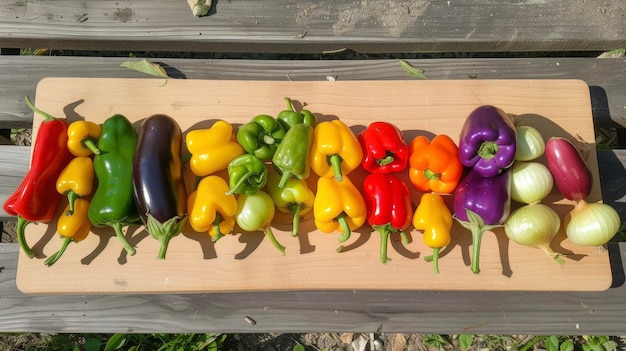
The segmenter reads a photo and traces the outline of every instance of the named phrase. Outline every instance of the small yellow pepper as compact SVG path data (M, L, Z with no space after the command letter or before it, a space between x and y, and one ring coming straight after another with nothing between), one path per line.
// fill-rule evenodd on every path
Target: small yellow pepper
M333 178L319 177L317 185L317 190L313 210L316 227L321 231L327 233L331 233L336 231L342 233L339 238L340 243L350 238L351 231L359 228L365 223L367 216L366 204L362 195L353 183L348 177L344 177L340 183Z
M217 120L210 128L194 130L187 133L186 140L186 144L189 151L192 155L190 161L190 166L193 173L197 176L201 177L206 176L227 168L229 163L235 158L244 154L244 150L242 146L238 144L231 124L223 120Z
M338 120L320 122L315 128L314 133L313 144L311 148L311 169L317 174L322 177L335 177L336 181L341 181L343 177L347 175L361 164L363 153L361 145L352 130L343 122Z
M44 262L46 266L50 266L56 262L63 254L68 246L72 242L79 242L85 239L88 235L91 228L91 224L88 218L88 214L89 202L84 199L76 199L74 206L74 210L72 214L68 214L69 210L69 203L66 207L64 213L59 218L57 224L57 231L63 239L60 249L55 253L49 257Z
M413 217L412 222L415 228L424 232L424 243L429 247L433 249L433 254L429 256L425 256L425 260L428 262L432 261L434 266L435 273L439 273L438 262L439 253L440 249L448 245L451 240L451 231L453 220L451 212L444 201L442 195L434 193L424 193L416 210Z
M235 225L235 215L237 211L237 200L234 194L228 195L229 187L227 182L222 178L216 175L212 175L202 178L199 183L196 190L189 195L188 200L188 207L189 211L188 220L194 230L198 232L208 232L214 241L216 241L225 234L231 233Z
M58 193L67 196L69 203L69 215L73 214L76 198L88 195L92 192L94 181L94 171L93 162L91 158L87 156L74 157L63 170L57 179L56 189Z
M276 207L280 212L293 214L292 227L292 236L297 236L299 229L299 218L312 210L315 198L315 193L309 187L306 179L298 179L293 177L288 180L283 188L278 187L282 176L277 171L270 167L267 185L267 189Z
M100 152L96 145L97 143L97 139L100 138L102 132L100 127L97 123L89 121L76 121L69 124L67 132L68 137L67 146L69 151L75 156L89 156L93 154L99 154Z

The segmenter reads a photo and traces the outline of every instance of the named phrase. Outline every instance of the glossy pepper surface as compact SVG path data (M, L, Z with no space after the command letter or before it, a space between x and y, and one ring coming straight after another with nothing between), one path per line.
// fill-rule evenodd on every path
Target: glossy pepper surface
M294 108L293 101L289 98L285 96L284 100L287 106L287 108L279 113L277 117L278 122L282 124L285 130L287 131L293 126L299 124L304 124L314 126L317 124L317 117L310 111L305 109L298 111Z
M246 195L240 195L237 200L238 207L235 217L236 222L239 227L245 231L251 232L258 231L263 231L266 237L272 242L273 246L279 250L284 256L286 248L280 244L276 238L270 226L275 214L275 207L270 195L262 190L255 192L257 193Z
M137 250L126 240L122 228L139 222L139 217L133 196L133 186L132 179L133 159L137 142L137 135L132 124L125 116L117 114L106 119L102 126L102 133L98 141L98 148L101 154L95 155L93 162L97 185L88 210L88 216L92 224L97 227L109 226L114 229L117 237L129 255L134 255Z
M80 156L72 159L69 163L63 170L57 179L56 189L60 194L64 195L68 198L69 208L69 214L71 215L74 210L74 204L77 198L89 195L93 191L95 173L94 175L93 160L87 156Z
M338 120L320 122L314 129L313 143L311 149L311 169L317 174L322 177L335 177L336 181L341 181L344 175L347 175L360 165L363 157L363 152L360 144L357 138L350 128L343 122Z
M73 212L69 215L69 203L66 207L64 213L59 218L57 224L57 232L63 239L60 249L45 260L45 265L50 266L57 262L63 254L71 242L79 242L85 239L88 235L91 228L91 224L88 217L89 202L84 199L76 199Z
M386 263L390 260L387 255L387 248L388 238L391 233L399 232L404 242L407 243L409 239L404 230L410 225L413 213L408 186L400 179L390 174L373 173L369 175L364 179L363 186L363 193L367 210L367 220L372 229L379 232L381 238L380 251L380 259L382 263Z
M408 147L400 130L394 125L387 122L379 121L372 123L358 135L358 139L361 145L363 152L363 156L362 165L365 170L372 173L386 174L403 171L406 167L408 163Z
M430 193L424 193L421 197L420 202L415 211L412 220L415 229L423 231L424 237L424 243L429 247L433 249L433 254L424 258L427 262L432 261L435 273L439 273L438 261L440 249L448 245L451 240L451 230L453 222L452 214L440 194Z
M313 142L314 126L309 124L294 124L287 132L272 159L272 163L281 172L281 179L278 187L283 188L288 180L292 177L299 179L306 179L310 174L310 152Z
M101 134L101 128L97 123L90 121L75 121L70 124L67 131L68 137L67 146L69 150L73 155L78 157L83 156L89 156L93 154L99 154L99 150L97 147L97 141Z
M483 177L472 169L460 182L454 194L453 209L455 219L466 228L471 231L473 248L471 270L477 275L480 271L479 262L481 241L484 232L500 226L505 222L509 215L511 200L510 196L511 182L510 172L508 170L492 177Z
M26 242L25 233L26 226L32 222L48 222L52 220L61 200L61 195L56 190L56 181L59 175L73 157L67 148L67 124L65 119L55 118L35 107L26 96L26 103L34 111L45 118L40 125L32 153L30 167L24 178L14 193L4 202L3 207L6 213L17 217L17 239L23 252L29 257L34 258L35 254Z
M253 154L244 154L237 157L228 164L228 173L230 190L226 190L230 194L252 194L264 187L267 182L268 174L268 170L263 161Z
M270 169L267 185L267 190L278 210L284 213L290 213L293 215L292 226L292 235L297 237L299 230L299 221L301 216L312 210L315 198L315 194L309 187L306 180L302 180L293 178L289 179L283 188L277 187L281 177L276 171Z
M195 175L200 177L209 175L221 170L227 169L229 162L246 151L238 143L231 124L223 120L217 120L210 128L193 130L188 132L185 139L187 148L192 155L190 161L190 168Z
M172 117L162 114L156 114L145 119L141 125L137 145L137 150L133 161L132 176L134 192L134 197L141 220L146 226L148 233L161 244L157 259L164 259L171 239L180 234L187 219L187 195L183 177L181 156L182 138L182 132L180 126Z
M285 135L286 131L283 125L270 115L258 115L249 122L239 127L237 131L237 142L243 147L246 152L255 156L262 160L271 160L278 146Z
M339 241L343 242L349 239L352 231L361 227L366 222L367 214L366 203L362 195L349 177L344 177L342 181L338 182L333 178L319 177L317 184L317 189L313 208L316 227L321 231L327 233L340 232Z
M513 163L515 159L516 149L516 130L511 119L502 111L492 106L480 106L470 113L466 119L460 133L459 150L459 158L464 166L473 168L477 174L486 177L494 176L509 168Z
M237 209L237 200L234 194L228 194L230 188L224 178L214 175L203 177L198 184L197 189L189 195L187 205L189 212L189 222L193 229L198 232L208 232L215 242L224 235L231 233L235 225L235 216Z
M445 194L453 192L458 184L463 172L463 166L459 159L458 152L458 148L452 139L445 134L441 134L430 140L425 136L418 136L411 141L409 145L409 177L412 184L416 189L425 192L433 192Z

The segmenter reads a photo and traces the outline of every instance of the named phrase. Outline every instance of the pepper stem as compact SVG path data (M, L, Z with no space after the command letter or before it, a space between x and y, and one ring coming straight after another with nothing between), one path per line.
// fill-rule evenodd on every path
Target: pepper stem
M24 218L18 214L17 219L16 237L21 248L24 253L30 258L35 257L35 253L28 245L26 241L25 234L25 229L27 225L32 223Z
M343 212L337 216L336 219L342 229L342 234L338 237L339 242L343 242L349 239L349 238L351 234L351 229L347 220L347 216L345 212Z
M114 230L118 239L128 254L131 256L135 255L136 251L134 247L129 243L125 237L123 232L122 229L123 226L121 222L115 222L110 224L110 225Z
M293 213L292 228L292 235L293 237L297 237L299 232L300 211L302 207L301 203L297 202L294 202L288 206L289 210Z
M295 111L292 100L288 97L285 97L284 100L287 106L287 109L290 111Z
M390 261L387 255L388 240L390 232L388 228L386 227L380 227L378 230L380 234L381 241L380 242L380 261L385 264L389 262Z
M287 170L282 170L282 173L281 178L278 184L278 187L282 189L285 187L288 181L292 176L292 172Z
M438 260L440 248L433 248L432 255L428 256L425 256L424 259L427 262L433 262L434 273L439 274Z
M472 243L473 247L472 250L472 254L471 271L476 274L480 273L479 261L480 255L480 249L482 237L484 233L483 229L479 228L474 228L476 229L472 229Z
M342 162L342 159L340 155L336 154L331 154L333 155L328 156L328 161L329 163L332 167L334 172L334 176L336 181L341 182L343 178L342 170L341 166Z
M69 207L69 211L66 212L66 215L69 216L73 215L75 208L75 203L76 199L80 197L75 191L71 190L69 191L68 191L66 195L68 200Z
M255 174L252 172L248 172L240 178L234 186L227 192L226 191L226 195L231 195L237 193L241 193L241 189L245 184L248 179L249 178Z
M498 151L498 144L492 141L484 141L480 146L477 152L478 155L482 158L486 159L490 159L494 157Z
M84 139L83 138L82 143L83 145L95 154L98 155L100 154L100 150L97 146L96 144L96 140L90 137L88 137Z
M281 255L285 255L285 247L280 244L274 235L272 230L270 226L268 226L264 229L264 233L269 239L275 248L276 248L283 254Z
M71 237L64 237L61 246L59 250L44 261L45 266L50 266L54 264L63 254L67 248L70 243L74 241Z
M25 97L25 101L28 107L36 113L39 114L44 117L44 121L48 121L58 119L45 112L34 106L34 105L31 101L27 95Z
M440 179L441 174L437 173L434 172L429 169L425 169L423 173L424 177L429 180L436 180Z
M215 219L213 222L213 226L215 233L216 234L212 237L212 241L215 242L219 240L220 238L224 236L222 232L221 231L219 224L224 220L223 216L218 212L219 213L216 213Z
M384 166L393 163L395 159L393 154L389 153L384 158L378 159L376 161L379 166Z
M269 145L273 145L275 142L275 138L274 138L269 134L263 134L262 136L262 140L264 144Z

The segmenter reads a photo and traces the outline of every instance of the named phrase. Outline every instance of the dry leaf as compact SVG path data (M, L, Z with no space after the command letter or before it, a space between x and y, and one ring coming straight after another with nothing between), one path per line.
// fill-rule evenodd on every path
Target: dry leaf
M391 351L401 351L405 350L407 344L406 339L403 334L397 333L392 337L391 344Z
M164 68L158 64L150 62L146 59L139 61L129 61L123 62L120 66L143 73L154 76L166 78L170 78Z
M210 9L212 4L212 0L187 0L188 3L192 11L193 15L198 16L198 17L207 15Z

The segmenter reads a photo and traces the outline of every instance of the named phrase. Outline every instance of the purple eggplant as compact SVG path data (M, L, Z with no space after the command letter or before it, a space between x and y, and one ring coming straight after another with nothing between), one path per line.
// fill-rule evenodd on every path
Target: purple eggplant
M593 181L591 172L578 150L569 140L559 137L551 137L546 144L545 156L547 166L553 176L556 185L561 194L569 200L578 201L586 199L590 193Z
M464 227L471 231L473 249L471 267L472 272L477 274L480 272L479 261L481 240L484 232L502 226L508 217L510 212L511 196L510 198L511 179L508 169L493 177L484 177L478 174L475 170L471 169L458 185L454 194L453 207L455 219Z
M158 255L158 259L164 259L170 239L178 235L182 230L186 217L186 192L184 184L180 153L182 142L182 134L180 126L173 118L160 114L147 117L141 125L133 167L133 180L135 201L141 218L151 236L160 241L161 248Z
M491 177L499 174L514 163L516 151L516 129L511 119L501 110L492 106L480 106L470 113L465 121L460 134L459 149L459 157L463 165L471 168L478 174L484 177Z

